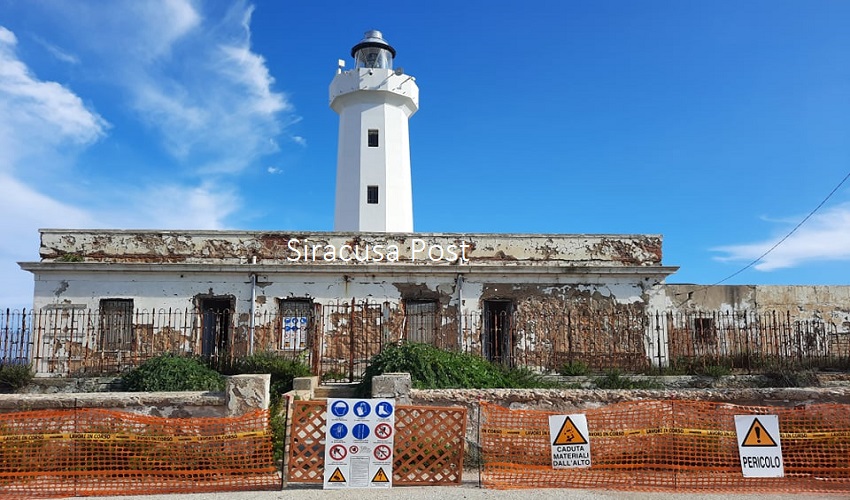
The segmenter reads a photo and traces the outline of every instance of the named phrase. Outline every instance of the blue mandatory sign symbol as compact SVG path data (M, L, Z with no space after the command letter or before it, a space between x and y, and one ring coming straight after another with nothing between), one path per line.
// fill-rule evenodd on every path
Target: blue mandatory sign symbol
M352 434L355 439L362 440L366 439L369 435L370 431L368 425L360 423L355 425L352 430Z
M335 439L343 439L347 434L348 430L345 424L341 423L334 423L330 428L330 432L331 436Z
M382 418L386 418L393 414L393 407L391 403L384 401L380 401L376 406L375 412L378 417Z
M348 413L349 409L349 405L344 401L335 401L331 407L331 411L335 417L343 417Z
M366 417L370 414L371 410L371 406L368 402L364 401L359 401L354 404L353 411L356 416L362 418Z

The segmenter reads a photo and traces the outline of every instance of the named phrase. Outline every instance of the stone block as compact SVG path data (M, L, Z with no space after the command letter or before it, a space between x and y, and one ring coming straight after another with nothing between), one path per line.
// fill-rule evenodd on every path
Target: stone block
M410 373L386 373L372 378L372 397L377 398L394 398L397 405L410 405L410 394L412 385Z
M227 379L225 390L225 404L228 415L235 416L242 415L251 411L260 409L265 410L269 408L270 398L270 374L243 374L229 377Z

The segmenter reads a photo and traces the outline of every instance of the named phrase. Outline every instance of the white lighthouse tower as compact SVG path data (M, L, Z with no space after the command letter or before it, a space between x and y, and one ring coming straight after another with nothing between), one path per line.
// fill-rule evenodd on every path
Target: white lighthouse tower
M368 232L413 232L413 219L408 118L418 110L418 89L413 77L405 74L401 68L393 70L393 62L396 52L382 37L381 31L367 31L365 37L350 50L355 62L354 69L347 71L339 71L330 86L330 106L340 116L339 129L334 230Z

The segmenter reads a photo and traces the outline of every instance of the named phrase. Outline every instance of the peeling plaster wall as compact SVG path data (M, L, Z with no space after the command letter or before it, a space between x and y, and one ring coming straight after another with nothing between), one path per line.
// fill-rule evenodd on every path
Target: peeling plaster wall
M345 245L365 249L366 245L398 246L398 261L423 265L435 265L434 261L427 256L431 246L442 248L446 253L452 244L459 254L462 243L466 248L462 251L471 264L543 264L641 266L657 266L662 263L661 237L656 235L532 235L454 234L432 233L411 234L242 232L238 231L193 231L55 230L41 230L41 261L87 262L244 264L255 263L294 264L305 258L304 246L308 248L309 259L324 265L345 264L340 256L332 261L322 260L325 244L338 250ZM321 247L315 260L312 256L313 245ZM447 254L439 264L451 265Z

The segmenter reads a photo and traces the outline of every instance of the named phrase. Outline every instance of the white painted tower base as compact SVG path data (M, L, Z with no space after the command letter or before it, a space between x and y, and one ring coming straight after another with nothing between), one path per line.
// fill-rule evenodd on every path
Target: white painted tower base
M340 115L334 230L346 232L413 232L413 215L408 118L418 110L418 88L413 78L400 70L392 71L392 56L395 52L381 37L379 32L367 32L367 37L352 50L359 67L363 65L368 52L383 51L384 61L371 61L375 67L360 67L337 74L330 87L330 106Z

